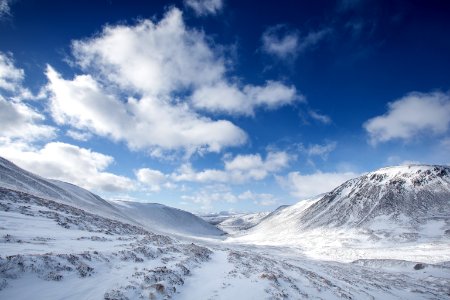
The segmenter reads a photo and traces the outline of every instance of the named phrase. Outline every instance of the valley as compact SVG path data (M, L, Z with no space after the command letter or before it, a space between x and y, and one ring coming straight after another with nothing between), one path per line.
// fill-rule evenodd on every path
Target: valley
M228 216L221 221L219 228L190 213L156 204L109 202L79 187L45 179L21 169L6 159L0 162L0 299L264 299L450 299L450 238L449 234L450 178L449 167L427 166L382 170L350 181L322 196L281 208L269 214ZM226 228L232 228L229 234L224 233Z

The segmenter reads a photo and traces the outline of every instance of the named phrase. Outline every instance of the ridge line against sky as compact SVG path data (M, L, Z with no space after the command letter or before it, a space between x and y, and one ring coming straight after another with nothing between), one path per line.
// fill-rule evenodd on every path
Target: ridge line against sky
M0 155L41 176L68 181L98 193L106 198L156 202L192 211L255 211L268 210L322 193L359 174L389 165L412 163L450 164L450 98L448 76L450 64L450 32L441 29L450 26L450 6L441 1L423 3L407 1L352 1L344 0L313 4L308 1L271 3L262 1L257 11L250 2L204 0L136 2L132 7L124 1L70 2L0 0Z

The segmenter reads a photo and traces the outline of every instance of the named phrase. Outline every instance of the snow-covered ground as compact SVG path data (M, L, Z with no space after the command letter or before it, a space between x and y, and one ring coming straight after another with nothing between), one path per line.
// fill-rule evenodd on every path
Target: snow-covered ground
M374 299L442 299L450 297L450 267L444 263L426 264L423 259L409 261L402 259L366 259L353 262L338 262L310 257L299 248L280 246L261 246L250 244L236 243L230 238L225 241L219 238L183 239L154 234L139 227L98 216L70 206L23 193L0 189L1 219L0 238L0 299L7 299L248 299Z
M450 299L450 248L446 222L440 217L431 222L419 223L415 237L398 240L399 235L379 236L387 227L398 226L398 222L390 223L392 218L376 219L372 225L358 228L339 227L331 228L318 227L301 232L296 225L300 217L323 198L312 199L289 207L283 207L268 215L242 219L259 225L225 236L217 229L188 213L154 204L121 203L112 205L95 195L69 184L51 182L28 173L24 173L10 165L2 169L0 164L0 218L0 299L210 299ZM106 208L99 215L93 207ZM397 230L411 229L408 224ZM14 189L16 179L20 188Z

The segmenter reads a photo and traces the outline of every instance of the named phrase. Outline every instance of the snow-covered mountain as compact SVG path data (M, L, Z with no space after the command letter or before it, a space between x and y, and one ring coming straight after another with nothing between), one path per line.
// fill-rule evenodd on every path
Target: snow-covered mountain
M47 180L24 171L2 159L0 177L0 299L103 299L107 300L142 299L336 299L447 299L450 291L449 243L413 243L403 247L399 245L379 247L372 251L363 244L356 244L353 248L345 245L346 256L332 248L322 247L314 239L306 238L300 247L262 247L255 244L237 244L216 236L192 238L192 234L202 234L202 227L183 227L191 238L182 240L178 229L176 235L152 232L149 227L179 228L187 224L199 223L193 215L157 204L143 204L126 202L108 203L99 197L70 184ZM266 217L256 228L264 228L263 239L278 234L289 238L293 236L279 230L284 216L286 224L290 225L304 213L321 201L321 197L292 206L280 208ZM326 260L310 259L310 252L305 245L326 252ZM280 220L272 229L267 226L269 220ZM315 236L324 241L321 234Z
M430 221L440 222L448 224L450 220L450 168L445 166L415 165L402 166L383 168L348 181L332 191L323 196L321 200L309 207L302 216L301 225L304 229L322 227L358 227L369 228L379 225L378 223L387 221L403 225L410 225L412 229L416 229ZM444 234L444 231L436 232L436 234Z
M200 218L188 212L156 203L142 203L127 201L110 201L114 206L129 217L148 228L161 232L177 234L201 236L206 235L222 235L224 232Z
M134 225L140 225L149 230L160 232L175 233L195 235L220 235L224 233L221 230L190 213L179 209L173 208L160 204L149 204L130 202L109 202L94 194L82 188L72 184L56 180L46 179L22 169L8 160L0 157L0 186L10 190L18 191L46 199L51 200L90 212L94 212L100 216L128 223Z
M72 184L56 180L47 179L27 171L19 167L13 163L1 157L0 158L0 187L22 192L47 199L52 200L88 211L96 211L99 215L110 218L130 221L133 221L108 202L100 197L82 188Z
M288 243L301 244L305 241L321 243L350 243L354 241L363 241L382 242L387 240L404 242L425 241L437 241L443 239L450 239L450 168L445 166L414 165L383 168L366 174L346 182L330 192L312 199L305 200L289 207L278 210L268 216L257 225L246 232L240 239L261 243L272 243L281 244Z

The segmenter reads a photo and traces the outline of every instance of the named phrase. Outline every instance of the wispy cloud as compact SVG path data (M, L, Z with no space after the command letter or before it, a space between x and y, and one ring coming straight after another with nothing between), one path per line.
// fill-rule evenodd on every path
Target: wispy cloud
M223 6L223 0L185 0L184 2L186 6L190 8L194 11L197 16L200 16L215 15L222 10Z
M308 113L310 117L316 121L317 121L326 125L330 124L332 123L332 119L328 116L324 114L322 114L318 112L313 110L309 110Z
M8 16L12 15L11 14L10 8L11 0L0 0L0 20L5 17Z
M262 50L268 54L272 55L280 59L286 60L289 59L295 59L297 55L310 49L317 45L321 41L331 32L331 28L326 28L316 31L312 31L301 37L299 30L290 29L284 25L275 25L277 26L270 27L264 32L261 39L262 41Z

